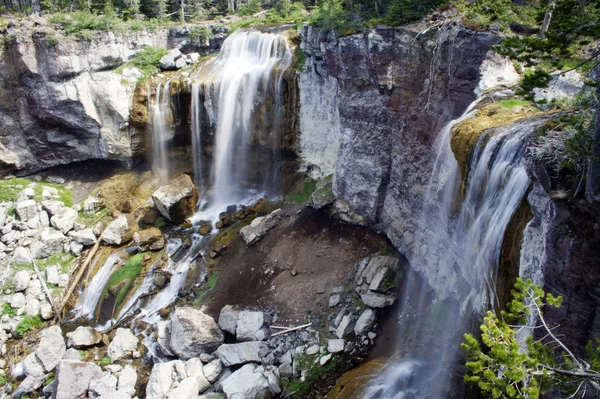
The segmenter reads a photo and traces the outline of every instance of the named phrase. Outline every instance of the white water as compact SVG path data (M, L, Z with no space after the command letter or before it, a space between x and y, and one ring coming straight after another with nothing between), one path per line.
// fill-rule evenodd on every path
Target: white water
M152 124L151 129L152 133L153 153L153 172L160 177L162 182L167 182L169 178L168 145L174 134L172 126L172 120L170 96L170 86L168 81L165 83L158 83L156 91L156 98L152 101L150 89L148 101L152 118Z
M212 164L210 168L210 187L206 190L210 209L205 209L205 213L217 213L224 210L228 205L240 203L257 191L246 185L250 145L254 127L261 122L255 120L257 111L261 106L265 107L268 94L273 96L274 104L268 112L264 113L263 118L272 118L276 127L279 119L281 92L281 78L283 73L291 63L291 52L284 37L276 34L240 31L233 34L225 41L219 55L205 64L197 73L192 91L192 101L193 135L199 144L201 139L200 117L202 108L214 126L215 146ZM195 171L202 172L202 152L199 148L194 150ZM275 127L268 135L272 137L279 133ZM269 176L269 171L265 168L265 176Z
M527 126L517 125L482 135L479 139L470 163L464 196L457 208L456 202L460 197L460 170L450 147L451 130L454 125L472 116L469 111L462 117L446 126L442 132L423 212L426 229L416 235L418 241L428 245L427 255L419 256L420 269L429 268L450 282L450 299L430 305L426 298L428 292L426 283L421 287L418 298L404 298L400 319L400 335L407 334L414 315L425 316L434 308L439 312L427 317L436 317L427 333L423 332L423 339L429 335L434 342L421 348L400 348L405 356L431 361L433 352L435 361L419 369L407 367L406 360L393 363L371 383L364 394L364 398L400 398L409 397L420 398L443 397L452 365L456 360L462 334L468 330L474 315L481 314L496 303L495 290L498 263L505 231L513 215L523 198L530 184L523 163L526 139L533 131ZM408 360L413 366L415 360Z

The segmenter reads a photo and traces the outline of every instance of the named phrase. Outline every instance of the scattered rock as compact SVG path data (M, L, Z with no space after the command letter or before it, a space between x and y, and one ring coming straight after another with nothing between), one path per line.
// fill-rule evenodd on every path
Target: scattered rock
M328 352L333 353L343 352L344 351L344 347L345 341L342 339L328 339L328 344L327 348Z
M353 329L355 322L355 318L352 314L348 314L343 317L336 330L336 336L341 339L344 338L350 334L353 330Z
M48 214L51 217L58 213L64 206L64 203L60 201L52 200L48 200L50 201L42 201L42 206L43 208Z
M126 215L121 215L108 225L101 235L101 239L106 243L110 245L120 245L128 241L132 238L133 233L136 229L136 225L134 220Z
M13 265L14 264L33 264L33 260L32 260L28 250L26 248L22 247L17 247L14 252L12 260Z
M361 295L361 299L364 304L372 308L383 308L391 305L395 302L395 297L390 295L385 295L369 291Z
M166 242L163 234L157 227L152 227L147 229L134 233L133 237L135 242L140 248L141 251L154 251L162 249L166 244Z
M247 364L232 374L222 382L222 388L227 397L233 399L252 399L256 398L267 399L273 397L273 393L270 387L268 379L260 372L255 364Z
M367 333L373 325L376 319L376 313L372 308L367 308L361 315L357 321L354 329L356 336L360 336Z
M230 305L226 305L221 311L219 317L219 325L222 330L228 332L233 335L236 335L237 322L240 311L236 310Z
M172 350L181 358L186 360L198 356L203 353L214 351L224 340L223 334L216 322L209 316L199 310L188 307L180 307L175 310L172 315L170 321L170 339L169 343Z
M94 233L92 228L87 228L89 229L84 229L79 231L73 232L70 235L73 240L78 243L84 246L90 246L95 244L97 240L96 236Z
M43 365L46 372L53 370L66 353L66 347L60 327L56 326L53 326L41 331L42 337L37 346L35 353L40 361Z
M46 228L41 231L38 239L30 245L30 249L34 259L41 259L46 258L62 250L66 239L63 233L52 228Z
M217 349L217 353L224 366L228 367L233 365L237 365L252 362L261 363L261 351L265 351L267 347L265 343L258 341L253 341L251 342L246 342L234 344L223 344Z
M89 347L94 346L100 343L102 339L102 334L95 330L91 327L85 326L80 326L75 330L67 334L67 347L71 348L72 347L79 349L81 349Z
M271 323L272 319L270 315L266 313L258 311L240 311L237 318L236 337L238 341L261 341L267 339L269 335L269 326Z
M180 69L187 64L186 63L179 49L172 49L160 59L160 66L161 70L175 70Z
M125 366L123 370L120 373L118 380L118 391L126 393L131 396L135 395L136 388L135 388L137 381L138 376L136 371L133 367L129 366Z
M111 362L114 362L125 357L132 355L135 350L136 350L139 340L131 331L130 329L118 328L116 332L115 336L109 346L108 345L107 353L111 360Z
M58 285L59 281L59 277L58 268L57 266L48 266L45 271L47 283L51 284Z
M51 304L45 303L40 306L40 315L43 320L49 320L53 318L54 314Z
M89 388L89 392L88 396L92 398L101 397L112 397L116 393L117 387L117 378L110 373L104 373L104 375L100 378L90 380Z
M33 200L29 199L27 200L19 201L15 203L15 211L21 221L26 222L30 219L37 215L38 209L38 204Z
M24 294L19 292L13 295L10 300L10 306L15 309L18 309L23 308L26 306L26 302L27 302L25 297Z
M194 213L198 197L198 192L189 175L182 174L174 178L166 185L162 186L152 194L153 201L156 207L163 216L175 224L181 224L186 218Z
M75 222L78 216L77 211L71 208L63 208L51 217L50 222L53 227L65 234L72 230Z
M341 299L341 298L340 294L334 294L330 296L329 300L329 304L328 304L330 308L333 307L337 306L340 303Z
M214 359L203 367L203 373L205 377L210 383L214 383L218 379L221 374L223 370L223 365L220 359Z
M83 206L83 211L87 213L95 213L100 211L104 208L104 204L102 200L98 198L91 196L84 201Z
M26 270L21 270L16 273L14 277L15 287L14 289L16 293L24 291L28 288L30 281L30 275L28 271Z
M327 363L328 363L331 358L332 358L332 354L330 352L330 354L323 356L319 359L319 362L321 366L323 366Z
M257 242L271 229L276 225L279 220L281 214L281 210L277 209L267 216L255 218L250 225L244 227L239 231L242 237L247 245L252 245Z

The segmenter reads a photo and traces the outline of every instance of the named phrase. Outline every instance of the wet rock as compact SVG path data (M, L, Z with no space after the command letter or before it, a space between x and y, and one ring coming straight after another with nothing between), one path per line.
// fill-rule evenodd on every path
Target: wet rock
M233 365L237 365L252 362L261 363L261 352L264 352L267 348L265 343L258 341L254 341L252 342L246 342L235 344L223 344L217 349L217 353L224 366L228 367Z
M374 308L383 308L391 305L395 302L395 297L390 295L385 295L369 291L368 293L361 294L361 299L365 305Z
M147 209L146 210L143 215L141 219L142 223L149 225L151 225L155 223L160 214L159 213L158 211L154 206L152 201L152 206Z
M80 326L72 332L66 334L67 338L67 347L71 348L72 347L79 349L83 349L89 347L94 346L100 343L102 339L102 334L95 330L91 327L84 326Z
M75 232L71 232L70 237L76 242L84 246L90 246L95 244L97 240L96 236L94 233L92 228L87 228L89 229L85 229Z
M14 277L15 286L14 290L16 291L14 292L20 292L24 291L28 288L30 281L30 275L28 271L26 270L21 270L16 273Z
M360 336L367 333L372 327L376 319L376 313L372 308L367 308L361 315L358 319L354 328L356 336Z
M255 218L250 225L244 227L239 231L242 237L247 245L251 245L257 242L271 229L278 223L281 214L281 210L277 209L267 216Z
M238 341L261 341L267 339L269 335L269 328L268 328L272 321L272 319L270 315L266 313L257 311L240 311L237 318L236 337Z
M214 351L224 340L223 334L214 319L197 309L186 307L180 307L175 310L170 319L170 339L169 343L172 350L182 359L188 359L199 356L200 354Z
M221 311L219 317L219 325L222 330L228 332L233 335L236 335L237 322L240 311L236 310L230 305L226 305Z
M63 208L51 217L50 222L53 227L65 234L72 230L75 222L78 216L77 211L71 208Z
M66 353L66 346L63 338L61 329L57 326L53 326L41 331L42 336L36 348L35 353L40 361L43 365L46 372L53 370Z
M69 360L61 360L58 364L56 378L55 399L69 399L81 397L85 397L91 382L98 379L102 378L103 374L99 366L90 362L81 362Z
M257 366L253 364L247 364L232 374L222 382L222 388L227 397L233 399L250 399L261 398L263 399L272 398L274 394L270 387L268 379L259 371Z
M33 260L32 260L28 250L26 248L22 247L17 247L14 252L13 254L12 261L13 264L33 264Z
M34 259L41 259L46 258L62 250L66 239L63 233L51 228L46 228L41 231L38 239L31 244L30 249Z
M83 211L87 213L95 213L100 211L104 208L104 204L102 200L98 198L91 196L90 196L84 201L83 206Z
M110 223L102 233L101 238L104 242L110 245L120 245L131 240L134 231L137 230L137 226L132 218L128 215L121 215L116 219Z
M139 340L131 331L130 329L118 328L116 332L115 336L108 347L107 354L110 358L112 363L123 358L133 355L133 353L137 348Z
M38 211L38 207L37 203L33 200L29 199L30 200L25 200L16 202L15 207L15 211L21 221L26 222L30 219L36 216Z
M196 204L198 199L198 193L196 188L191 179L188 175L183 174L174 178L166 185L162 186L152 194L153 201L156 207L163 216L175 224L181 224L186 218L194 213Z
M171 276L169 272L160 270L154 273L154 284L159 288L164 288L169 281ZM161 309L161 312L166 310L166 314L167 318L170 313L169 309ZM161 315L162 317L162 312Z
M160 230L156 227L153 227L134 233L133 237L135 242L139 246L141 251L154 251L162 249L166 244L164 236Z
M208 235L211 233L212 229L212 223L209 221L201 221L199 226L198 229L198 233L204 236Z

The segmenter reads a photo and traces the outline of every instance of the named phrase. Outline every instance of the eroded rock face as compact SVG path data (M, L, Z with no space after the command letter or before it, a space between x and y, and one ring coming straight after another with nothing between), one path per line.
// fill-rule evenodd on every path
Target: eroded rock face
M217 323L209 316L197 309L185 307L181 307L176 309L171 317L170 324L170 348L182 359L189 359L198 356L203 353L211 352L217 348L224 340L223 334Z
M183 174L174 178L166 185L162 186L152 194L152 198L156 207L163 216L175 224L181 224L186 218L194 213L198 197L198 192L190 176Z

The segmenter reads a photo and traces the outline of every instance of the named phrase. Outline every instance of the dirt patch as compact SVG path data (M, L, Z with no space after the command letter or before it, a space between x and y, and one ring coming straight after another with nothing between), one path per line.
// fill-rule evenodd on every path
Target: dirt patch
M326 210L316 211L306 207L297 215L294 209L284 211L283 220L258 243L248 248L239 236L232 241L228 249L219 259L220 274L218 283L211 293L212 302L208 304L206 311L217 318L221 308L228 304L243 307L257 307L278 310L278 324L297 324L305 321L309 315L311 319L325 321L328 315L335 312L328 307L329 297L337 286L349 286L348 275L352 272L356 261L379 250L388 244L387 239L364 227L348 225L328 216Z

